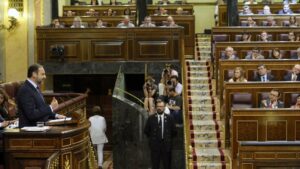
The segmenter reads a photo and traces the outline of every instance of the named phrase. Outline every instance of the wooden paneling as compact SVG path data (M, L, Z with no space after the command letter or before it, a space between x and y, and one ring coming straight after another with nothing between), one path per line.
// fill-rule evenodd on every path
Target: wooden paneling
M219 18L219 25L222 26L227 26L227 5L226 5L223 4L218 6L219 12L218 10ZM275 3L277 4L272 4L270 5L270 9L273 14L277 14L279 10L281 10L283 7L282 3ZM259 9L260 10L263 10L264 5L262 4L253 4L248 6L250 6L250 8L254 14L258 14ZM291 8L294 12L298 12L299 13L300 4L290 4L290 10ZM242 10L244 5L243 4L239 4L238 7L239 10Z
M257 141L261 142L268 141L293 141L297 140L295 134L296 131L295 122L300 119L299 110L287 109L233 109L232 112L232 125L231 129L232 135L231 140L232 152L232 156L234 160L237 156L238 148L238 141ZM259 159L275 158L275 153L257 153L256 152L254 156L249 154L243 154L243 158L249 158L253 157ZM277 158L290 158L294 156L294 154L284 153L286 154L280 154L279 157L276 155ZM253 122L253 128L250 128L249 121ZM256 123L257 127L254 127L254 123ZM252 130L252 133L247 131ZM239 138L243 137L243 139Z
M37 35L38 61L42 63L50 61L61 61L59 57L55 57L49 52L53 46L65 46L65 54L63 55L64 61L71 62L96 61L112 61L121 60L125 61L130 60L178 60L184 56L184 41L183 28L129 28L125 29L119 28L111 28L95 29L91 28L79 29L73 29L69 28L61 29L54 29L42 27L37 27ZM156 33L149 34L149 32L154 32Z
M289 141L285 142L264 142L262 145L262 142L241 142L239 145L239 167L242 169L279 169L294 169L300 167L300 163L299 142L297 141Z

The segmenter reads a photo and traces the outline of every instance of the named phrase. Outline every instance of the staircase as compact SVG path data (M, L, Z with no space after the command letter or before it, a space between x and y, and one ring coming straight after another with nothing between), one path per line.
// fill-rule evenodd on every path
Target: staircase
M190 146L191 144L189 155L193 159L189 161L189 169L229 169L231 168L229 160L224 150L225 144L224 140L225 140L224 126L220 120L219 110L216 109L216 104L217 100L215 96L215 88L212 84L211 74L212 76L210 57L211 49L210 36L198 34L196 37L195 58L194 60L186 60L186 78L188 106L188 117L190 128Z

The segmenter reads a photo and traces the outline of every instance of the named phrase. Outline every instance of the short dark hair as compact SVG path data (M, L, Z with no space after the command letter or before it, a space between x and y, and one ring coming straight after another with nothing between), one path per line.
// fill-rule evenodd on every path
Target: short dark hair
M280 97L281 95L281 91L280 93L279 89L273 89L270 91L274 91L278 93L278 96L276 97Z
M27 75L28 78L32 77L33 72L36 72L37 73L39 68L42 68L43 66L39 64L34 64L32 65L28 68Z
M94 106L92 109L92 115L102 115L102 108L99 106Z
M262 67L266 68L265 64L259 64L257 67L257 68Z

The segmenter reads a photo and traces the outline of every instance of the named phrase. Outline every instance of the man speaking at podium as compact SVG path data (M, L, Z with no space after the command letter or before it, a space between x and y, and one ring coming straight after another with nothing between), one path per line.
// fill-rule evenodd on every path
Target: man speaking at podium
M36 64L32 64L28 69L27 75L27 79L24 83L20 88L17 95L17 99L18 111L20 115L19 120L19 127L21 128L25 126L36 126L36 122L40 122L40 121L44 122L52 118L57 118L61 119L66 117L55 113L52 110L58 107L58 101L53 97L50 105L47 105L39 88L42 83L46 78L45 70L42 65Z

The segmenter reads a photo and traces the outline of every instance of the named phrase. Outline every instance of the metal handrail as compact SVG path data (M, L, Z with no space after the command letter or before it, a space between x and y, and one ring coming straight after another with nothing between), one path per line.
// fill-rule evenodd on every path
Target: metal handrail
M136 100L141 104L144 105L144 102L140 99L134 95L129 92L126 91L120 88L116 87L114 88L130 96Z

